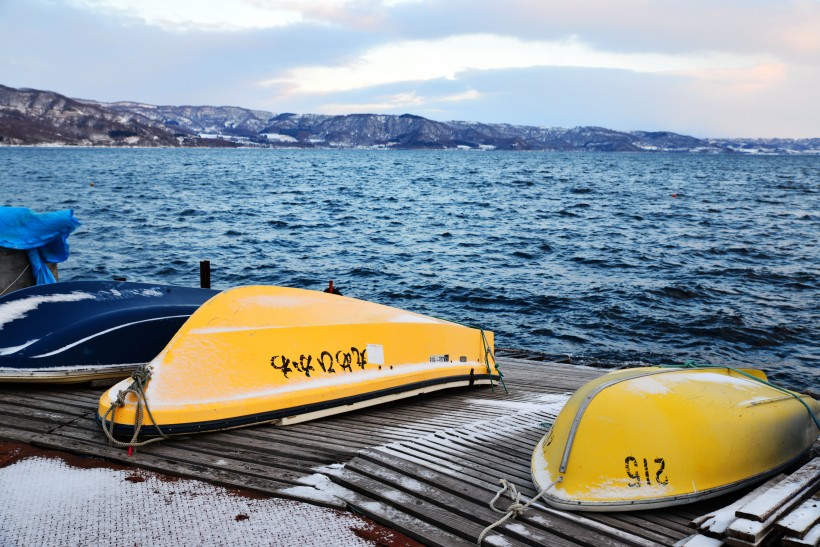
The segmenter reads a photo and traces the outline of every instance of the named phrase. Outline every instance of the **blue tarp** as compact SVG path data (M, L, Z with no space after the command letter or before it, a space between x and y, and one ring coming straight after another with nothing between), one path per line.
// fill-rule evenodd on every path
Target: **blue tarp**
M0 207L0 247L27 251L37 285L56 282L46 263L56 263L65 261L69 255L68 237L80 224L70 209L47 213L38 214L26 208L8 207Z

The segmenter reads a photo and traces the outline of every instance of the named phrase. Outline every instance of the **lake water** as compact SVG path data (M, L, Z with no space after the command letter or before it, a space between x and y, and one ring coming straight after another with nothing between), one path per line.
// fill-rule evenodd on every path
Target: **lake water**
M820 351L820 157L770 157L651 154L585 154L430 151L0 148L0 205L28 207L39 212L70 208L84 225L70 237L71 258L59 267L61 280L126 278L130 280L197 286L199 260L211 260L214 288L248 284L271 284L322 290L331 278L343 294L494 330L498 347L524 348L567 357L580 364L681 363L688 359L716 364L762 367L781 385L818 393Z

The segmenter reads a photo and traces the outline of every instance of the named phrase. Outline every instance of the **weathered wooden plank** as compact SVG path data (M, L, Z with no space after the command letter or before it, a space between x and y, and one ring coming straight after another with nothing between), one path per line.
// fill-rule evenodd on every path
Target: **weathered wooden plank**
M478 469L482 470L486 474L496 478L504 477L512 479L520 479L526 483L530 482L530 455L526 453L505 452L503 447L490 447L479 445L472 447L466 444L458 443L450 443L439 439L431 438L424 443L443 457L458 457L467 462L471 462Z
M724 538L724 544L733 547L760 547L766 545L777 545L777 538L773 533L772 535L773 530L769 530L766 536L755 542L750 542L734 537L728 537Z
M816 457L797 471L769 489L765 496L759 496L737 510L738 517L758 522L763 522L767 520L784 505L795 498L801 491L805 491L811 486L820 482L820 457Z
M495 521L501 516L491 511L488 505L495 495L498 488L487 486L478 486L457 476L439 473L409 461L401 459L379 450L365 451L347 465L348 468L357 469L373 477L389 481L420 495L428 491L427 497L435 503L444 507L451 507L477 518L483 516L482 522L486 525ZM567 539L578 538L578 528L561 518L550 521L549 531ZM617 541L593 530L584 536L584 540L595 546L622 545L622 541ZM519 517L520 521L529 524L538 524L530 521L530 515L540 509L533 507ZM397 474L398 479L383 474L380 469ZM504 507L510 499L504 499L497 506ZM373 465L368 466L366 461Z
M8 417L11 420L18 418L47 422L55 425L69 422L77 418L77 414L67 414L61 411L47 410L14 404L10 404L0 400L0 415Z
M653 510L653 514L657 515L661 518L667 519L676 524L681 530L690 528L690 524L692 517L683 515L678 509L678 508L674 506L669 508Z
M779 520L775 525L779 530L790 536L802 539L814 525L820 522L820 499L814 498L807 500L788 514Z
M371 497L334 484L329 487L321 487L337 497L345 501L350 509L379 523L392 528L426 545L433 547L475 547L474 542L470 542L447 532L428 522L409 515L398 510L388 503L383 503Z
M19 407L0 403L0 419L4 424L32 431L50 431L55 428L74 419L74 417L26 407Z
M737 509L743 506L759 496L783 479L786 476L781 474L770 479L766 482L727 506L705 514L691 521L690 526L698 529L701 533L714 538L719 538L724 536L729 525L738 518L736 514Z
M388 434L382 434L377 430L359 427L357 423L351 420L346 422L336 423L329 423L324 420L319 420L302 425L305 431L309 431L314 436L336 437L341 435L352 445L363 447L387 443L397 440Z
M62 413L66 414L83 415L88 413L88 409L81 405L77 406L68 404L61 400L52 400L40 397L34 398L25 394L9 393L2 393L0 396L0 402L6 404Z
M438 506L444 511L472 520L485 527L497 522L503 515L493 512L486 503L481 503L470 495L457 495L439 488L435 482L421 481L398 470L380 466L375 463L357 457L346 465L346 469L368 477L397 490L405 492ZM548 531L532 527L526 519L517 519L517 526L511 521L496 529L505 535L526 543L547 544L557 545L556 536L562 537L557 531L557 527L553 527ZM614 542L608 542L608 537L585 538L598 546L618 544ZM571 533L562 535L564 539L577 533L577 529ZM488 494L486 500L492 499Z
M676 547L719 547L725 544L723 541L719 539L713 538L699 534L695 534L686 538L676 545Z
M345 468L341 468L330 476L334 482L354 491L390 505L395 509L401 512L434 525L439 528L464 540L475 542L485 527L470 519L443 510L426 500L391 487L380 482ZM505 545L522 546L527 544L502 535ZM486 543L491 544L489 538ZM490 534L494 536L501 534Z
M661 530L654 526L649 525L638 517L630 517L625 513L584 512L586 513L581 513L586 519L600 523L614 529L621 530L643 539L655 545L665 545L672 546L687 535L684 533L677 533L665 529Z
M403 443L401 448L411 453L415 451L424 452L433 458L444 459L455 462L465 467L477 470L484 476L491 472L496 479L500 477L515 478L522 480L528 480L529 474L522 472L515 462L506 462L502 460L489 461L469 451L465 451L436 439L424 438L413 444ZM399 449L398 445L395 449Z
M304 465L314 466L340 462L349 459L338 455L318 452L284 443L266 441L240 435L234 435L228 436L223 433L213 433L215 434L203 435L201 439L196 436L190 439L191 445L199 447L201 442L205 446L211 446L205 450L218 451L220 446L227 450L237 449L263 455L274 460L280 458L283 462L288 460Z
M251 463L257 463L278 469L291 471L300 474L311 473L318 463L312 461L307 461L296 456L283 457L278 455L272 455L244 447L237 447L216 443L206 442L200 438L195 440L175 441L159 444L172 444L176 447L206 454L219 458L227 457L231 459Z
M416 460L405 454L393 451L393 445L361 452L358 458L377 458L379 453L385 454L388 458L392 457L415 465L415 469L421 474L425 468L439 474L437 480L444 481L446 477L454 478L460 482L467 483L486 492L486 501L491 500L498 488L497 477L491 477L484 473L476 473L475 468L454 466L450 468L444 467L447 463L452 465L452 461L439 461L440 466L421 460ZM606 533L613 535L612 530L617 530L619 526L622 533L621 541L628 539L628 543L639 544L644 541L648 544L666 544L671 545L675 540L685 536L686 532L667 531L666 535L660 534L650 531L646 525L642 526L620 522L612 518L606 519L599 514L589 513L579 513L575 514L549 509L563 518L581 519L587 527L599 527ZM534 496L536 492L527 479L528 490L523 486L519 486L519 491L530 497Z
M75 406L92 407L96 408L100 396L102 392L97 393L75 388L69 390L59 386L47 386L36 389L30 389L27 385L15 388L7 387L3 388L0 397L6 394L15 394L29 397L34 400L46 399L56 401L62 401L67 404Z
M140 453L145 452L159 455L167 452L165 446L175 447L189 454L186 458L192 462L197 462L202 457L212 457L219 459L221 455L233 453L236 458L247 462L262 461L269 465L280 467L284 470L297 471L303 475L313 466L321 464L332 463L325 458L308 459L300 452L293 450L281 449L272 455L261 450L257 446L247 450L240 446L229 448L209 443L204 439L215 436L209 435L182 437L172 437L167 440L149 445L139 450ZM96 423L91 428L87 422L81 426L63 427L58 433L63 436L102 446L107 446L108 441ZM186 457L173 458L177 461L184 461Z
M196 450L191 450L187 447L176 446L171 443L158 443L151 446L150 456L175 462L182 465L188 463L215 470L222 470L251 478L256 477L270 479L279 483L296 485L301 484L300 480L305 476L306 471L295 471L265 464L264 460L254 463L232 457L228 454L220 455L211 454ZM141 450L137 455L143 454L147 450Z
M686 535L690 533L690 530L686 524L670 518L665 514L654 511L646 511L641 514L641 518L647 522L656 526L657 527L666 529L670 531L670 535L675 532L681 535Z
M756 545L761 543L775 531L774 523L781 513L777 512L770 519L764 522L753 521L745 518L739 518L732 522L727 528L725 538L728 543L731 540L738 540L734 543L742 543Z
M230 430L217 433L224 439L230 438L237 439L254 439L262 443L266 443L272 447L276 447L281 451L292 450L315 454L321 457L322 461L337 461L340 457L348 459L356 454L357 448L347 446L342 443L330 443L321 438L313 438L309 435L302 434L296 435L289 432L275 431L273 426L262 426Z
M506 478L517 486L522 493L531 496L535 494L530 477L512 473L502 474L497 469L490 469L484 464L462 458L463 453L456 453L446 454L434 447L430 448L423 443L419 443L413 450L403 446L391 445L383 449L402 458L439 470L449 469L453 473L473 478L481 484L490 484L493 489L499 478Z
M646 534L647 530L657 537L659 542L666 544L673 544L688 534L689 530L684 528L680 530L662 523L649 520L644 512L614 512L610 513L591 514L589 518L594 518L599 515L605 515L619 524L613 526L626 528L630 526L637 530L642 530L639 534Z
M31 443L33 439L39 438L44 433L33 430L21 429L15 426L9 425L4 422L0 422L0 440L7 441L12 441L26 443Z
M532 439L526 438L527 430L513 423L499 420L494 424L497 429L495 430L476 427L467 429L444 431L439 434L440 437L448 437L459 443L475 443L500 445L504 448L526 453L531 453L534 447L543 435L538 436L534 435ZM529 427L536 428L535 423ZM498 431L506 427L506 431Z
M791 547L804 547L808 546L812 547L816 547L820 546L820 524L817 524L809 530L804 537L800 538L787 535L783 538L782 543L784 546Z

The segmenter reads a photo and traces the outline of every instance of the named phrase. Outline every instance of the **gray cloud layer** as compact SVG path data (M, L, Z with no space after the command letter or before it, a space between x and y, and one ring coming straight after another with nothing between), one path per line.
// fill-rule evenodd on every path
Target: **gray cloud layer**
M579 1L509 0L502 4L490 0L409 1L392 3L335 0L290 2L247 0L244 6L264 15L286 7L302 21L281 26L266 25L262 15L254 26L233 16L229 1L221 2L225 18L198 25L194 10L188 23L180 22L178 14L146 11L154 2L135 2L128 11L105 0L0 0L0 31L11 53L0 57L0 82L12 86L49 89L73 96L107 101L130 100L159 104L227 104L275 111L324 112L375 110L387 113L411 112L442 120L454 119L556 126L599 125L620 129L671 130L703 136L809 137L820 134L820 109L815 98L820 79L820 1L698 0L676 3L660 0ZM545 51L573 40L601 62L596 66L520 63L528 49ZM404 81L386 74L387 67L370 62L389 46L392 52L424 52L422 58L404 58L396 73L430 73ZM457 50L477 35L487 36L486 45L510 50L459 52L466 60L460 71L444 76L432 69L456 57ZM635 69L604 61L650 55L685 67L672 71ZM327 85L343 74L355 79L366 73L370 83L356 88ZM302 90L307 69L321 68L320 79L310 92ZM492 55L508 56L510 63L480 64ZM426 47L451 44L449 51ZM691 59L709 59L699 65Z

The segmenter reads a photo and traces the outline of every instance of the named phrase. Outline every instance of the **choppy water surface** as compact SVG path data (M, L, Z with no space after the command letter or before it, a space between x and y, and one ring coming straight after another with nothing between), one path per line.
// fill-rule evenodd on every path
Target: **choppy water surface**
M244 284L272 284L322 290L330 278L345 294L495 330L497 345L571 355L574 363L679 363L685 360L764 367L781 384L818 393L820 356L820 158L672 155L361 151L44 149L0 148L0 205L26 206L40 212L72 207L83 225L70 239L72 256L60 267L61 279L107 279L119 275L135 281L198 285L198 261L211 259L215 289Z

